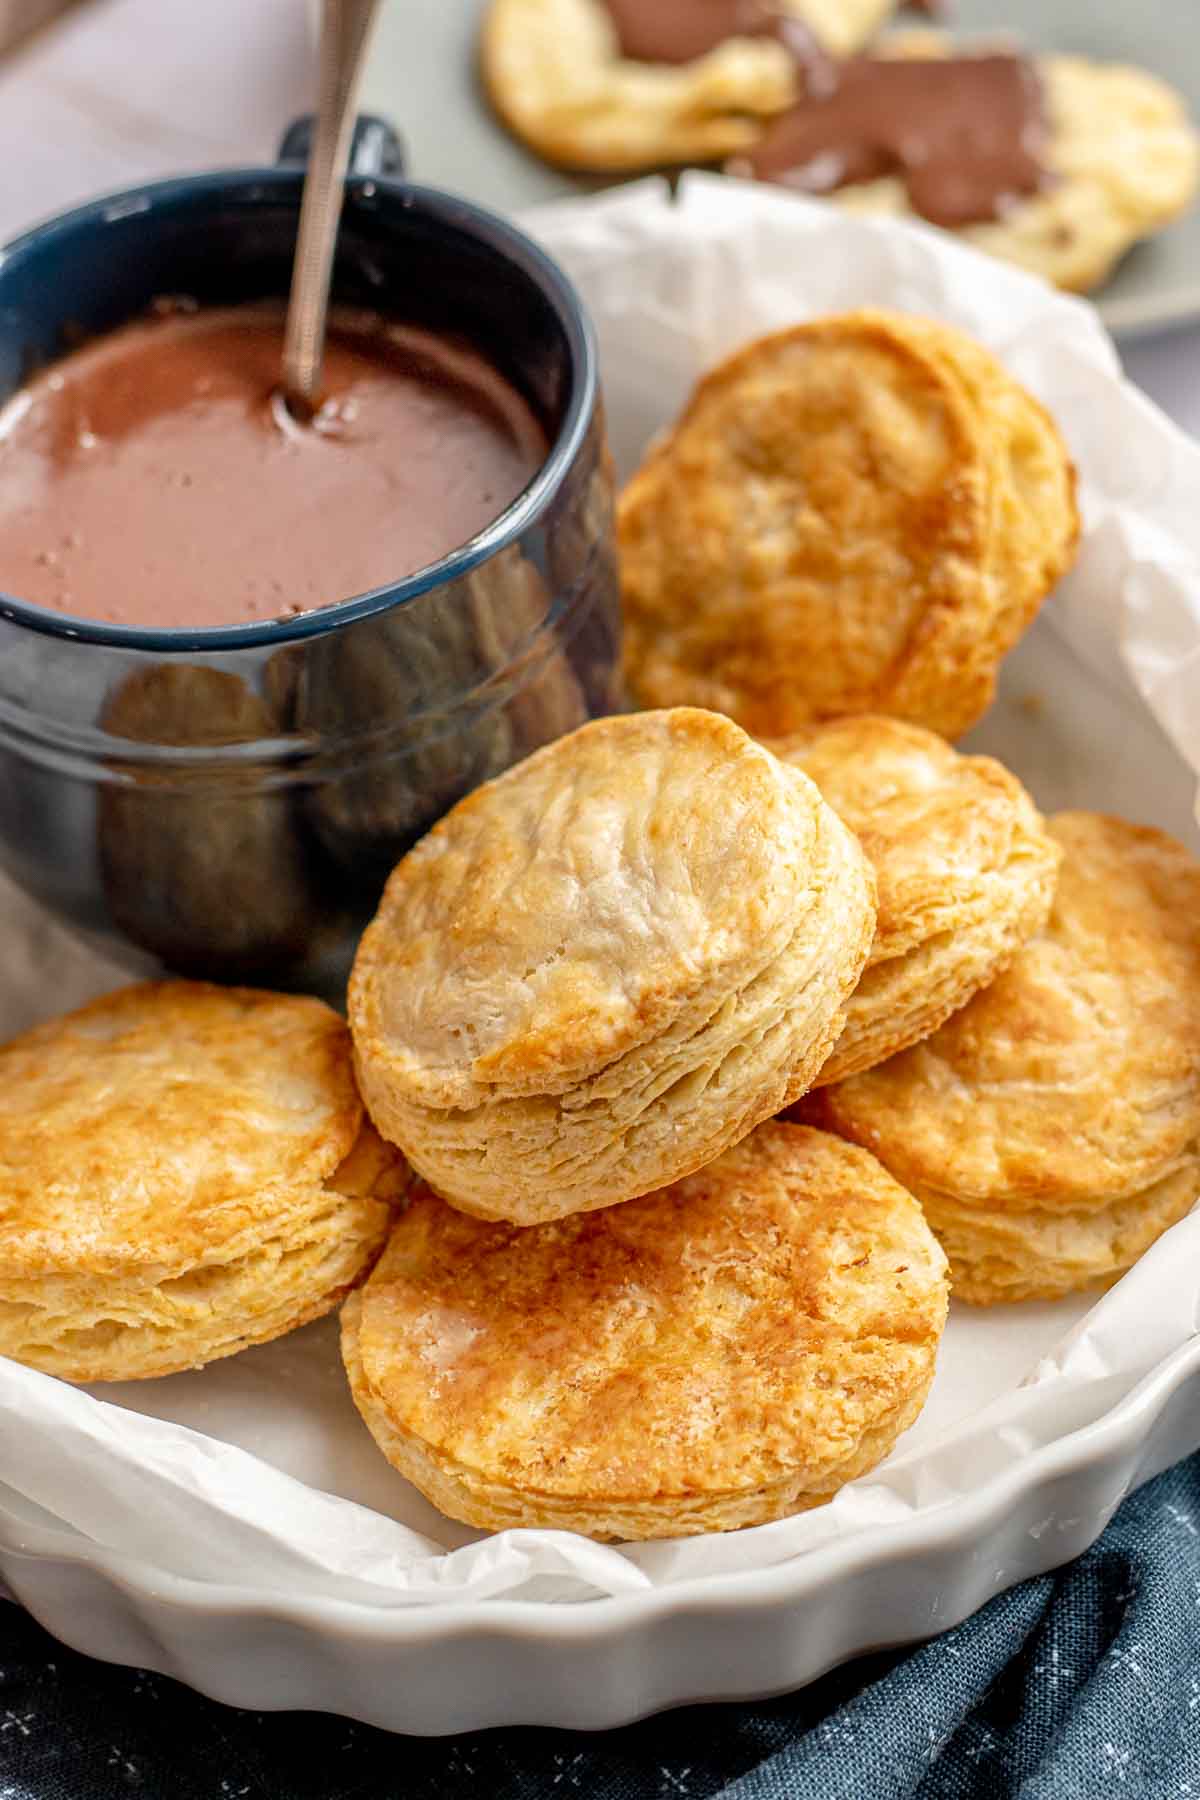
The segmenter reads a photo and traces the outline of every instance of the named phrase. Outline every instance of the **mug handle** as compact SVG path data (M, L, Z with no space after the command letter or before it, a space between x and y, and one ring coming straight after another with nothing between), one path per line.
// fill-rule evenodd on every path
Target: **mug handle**
M404 149L398 135L387 121L377 116L363 114L356 117L348 160L348 176L358 178L402 178L404 173ZM277 163L306 163L311 150L315 119L313 115L305 115L292 122L282 137L277 155Z

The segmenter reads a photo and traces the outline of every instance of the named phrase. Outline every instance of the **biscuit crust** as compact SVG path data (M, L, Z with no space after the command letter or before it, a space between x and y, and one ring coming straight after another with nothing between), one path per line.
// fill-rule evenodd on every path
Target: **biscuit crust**
M1191 1202L1200 1129L1200 864L1179 844L1161 832L1094 813L1059 814L1049 826L1064 855L1050 921L998 978L930 1038L870 1071L823 1090L805 1105L805 1116L868 1147L927 1205L935 1229L945 1225L955 1278L967 1298L1062 1294L1069 1270L1106 1280L1129 1264Z
M951 1260L955 1297L979 1305L1030 1299L1051 1300L1094 1286L1107 1286L1120 1277L1168 1228L1187 1215L1200 1197L1200 1146L1192 1146L1184 1161L1163 1179L1100 1209L1058 1210L1031 1208L1027 1211L985 1210L944 1195L920 1195L926 1216Z
M856 834L875 871L878 898L876 932L867 967L847 1005L847 1026L814 1085L827 1085L871 1067L928 1036L1008 964L1022 944L1044 926L1052 901L1061 853L1020 781L993 758L960 756L943 739L917 726L879 716L865 716L828 723L767 745L775 754L813 779L830 805Z
M333 1010L314 1000L183 981L128 987L23 1035L0 1049L0 1353L73 1381L125 1380L190 1368L278 1335L331 1309L365 1272L382 1243L407 1178L402 1161L366 1124L354 1085L349 1032Z
M608 1539L670 1537L758 1524L819 1503L879 1461L919 1410L930 1383L947 1308L945 1261L916 1204L868 1154L819 1132L772 1121L699 1173L631 1204L523 1231L469 1220L418 1187L370 1281L343 1309L343 1351L356 1403L388 1459L444 1512L486 1529L541 1525Z
M767 38L734 38L697 60L680 66L649 64L623 59L604 0L490 0L481 41L481 72L490 101L508 128L548 162L566 168L618 174L692 162L716 161L748 147L759 134L759 121L787 107L796 95L795 68L785 47ZM844 55L860 47L892 11L894 0L782 0L781 9L807 24L828 49Z
M1052 419L986 350L947 325L884 311L866 310L812 322L758 339L703 377L679 420L654 446L621 497L618 511L627 682L643 705L698 704L722 711L762 738L786 736L815 721L864 712L886 713L956 738L978 719L993 697L997 666L1076 555L1079 530L1073 466Z
M1191 205L1200 182L1200 138L1180 95L1152 74L1134 66L1097 64L1078 57L1051 56L1038 59L1050 131L1044 160L1054 179L1044 192L1016 203L1003 219L971 225L956 233L978 248L1030 270L1068 290L1087 292L1105 281L1124 254L1140 240L1162 229ZM848 211L914 217L902 180L891 177L842 189L834 198ZM923 54L945 54L944 43L923 33L913 49Z
M468 1213L529 1224L634 1198L699 1167L806 1090L839 1032L874 929L874 883L861 849L806 777L786 768L725 718L691 709L602 719L549 746L459 803L397 866L355 959L349 1006L361 1090L375 1124L441 1195Z
M530 1225L634 1198L702 1166L804 1092L834 1044L874 930L874 880L861 849L807 777L781 764L725 717L684 708L601 719L547 747L463 800L397 865L355 960L349 1003L360 1086L374 1123L443 1198L478 1217Z

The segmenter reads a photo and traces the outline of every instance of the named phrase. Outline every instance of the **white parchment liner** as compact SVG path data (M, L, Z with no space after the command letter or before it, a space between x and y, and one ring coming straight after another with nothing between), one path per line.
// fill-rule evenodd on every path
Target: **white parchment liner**
M669 1544L606 1548L561 1532L511 1531L486 1540L443 1519L386 1466L353 1411L341 1372L332 1320L193 1374L84 1392L0 1359L0 1544L41 1554L111 1551L142 1566L282 1600L336 1598L379 1606L444 1606L497 1598L577 1601L782 1563L870 1526L953 1503L1037 1449L1101 1417L1200 1330L1200 1212L1177 1226L1101 1301L953 1311L930 1404L887 1463L822 1509L757 1530ZM1083 804L1164 826L1198 846L1192 806L1200 757L1200 451L1121 379L1115 353L1090 309L918 226L854 219L780 193L695 175L673 204L657 181L546 209L526 222L575 277L598 325L613 449L625 474L706 365L754 334L827 311L880 303L937 316L972 331L1053 409L1079 465L1085 533L1080 563L1005 668L999 701L967 744L1000 755L1024 777L1045 810ZM74 944L7 885L0 892L0 1034L117 984L119 972Z

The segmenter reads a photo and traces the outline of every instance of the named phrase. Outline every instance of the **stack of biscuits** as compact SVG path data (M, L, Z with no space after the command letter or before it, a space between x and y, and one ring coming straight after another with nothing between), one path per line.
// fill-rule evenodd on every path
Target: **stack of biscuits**
M1118 1276L1200 1197L1200 867L1183 847L1159 832L1087 812L1070 812L1051 819L1048 832L1061 854L1061 870L1050 918L992 984L932 1035L888 1061L822 1090L805 1101L806 1117L872 1150L920 1201L951 1260L955 1294L976 1303L1060 1296Z
M878 1459L921 1407L948 1305L944 1257L914 1200L872 1156L831 1135L775 1119L811 1086L838 1039L875 934L875 878L859 843L809 779L717 713L684 707L599 721L548 747L457 806L396 868L356 958L349 1005L362 1093L383 1135L400 1145L421 1181L371 1278L343 1311L344 1354L356 1403L388 1458L443 1510L479 1526L554 1525L601 1537L671 1536L761 1522L818 1502Z
M1071 463L1053 422L986 352L947 326L865 312L798 327L752 344L706 378L625 491L619 516L630 690L647 708L585 725L461 800L397 865L356 956L347 1024L317 1001L176 982L130 989L0 1050L0 1351L73 1381L125 1379L199 1365L341 1306L342 1352L355 1404L387 1459L445 1513L486 1529L546 1525L605 1539L669 1537L759 1524L819 1503L881 1460L924 1403L953 1291L972 1303L1052 1297L1116 1278L1200 1196L1200 864L1163 833L1082 812L1045 821L1015 774L951 744L989 704L999 663L1074 557L1078 528Z
M23 1035L0 1050L0 1352L70 1381L110 1381L165 1375L279 1336L334 1308L379 1255L408 1176L402 1161L367 1122L353 1077L349 1035L340 1017L316 1000L184 982L128 987Z

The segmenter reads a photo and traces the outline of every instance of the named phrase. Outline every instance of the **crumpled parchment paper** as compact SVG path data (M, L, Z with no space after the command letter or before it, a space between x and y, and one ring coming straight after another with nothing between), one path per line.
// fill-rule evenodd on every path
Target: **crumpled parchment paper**
M375 1607L450 1606L499 1598L579 1601L787 1562L883 1522L954 1504L1037 1449L1102 1417L1197 1336L1200 1213L1179 1224L1103 1299L953 1313L929 1406L886 1463L823 1508L760 1529L669 1544L606 1548L565 1533L517 1530L486 1539L443 1519L387 1467L353 1410L341 1371L332 1320L189 1375L86 1392L0 1360L0 1548L36 1554L117 1554L148 1583L165 1571L267 1597L347 1598ZM823 312L879 303L938 316L975 334L1051 407L1079 464L1085 535L1078 565L1006 666L998 702L967 744L1000 755L1023 776L1046 811L1081 804L1159 824L1197 843L1193 813L1200 730L1200 451L1121 378L1115 353L1090 309L921 227L857 220L779 192L694 175L674 203L656 180L543 210L526 224L574 275L598 326L613 448L625 473L707 364L754 334ZM0 892L0 1032L7 1033L119 982L118 968L74 943L7 884Z

